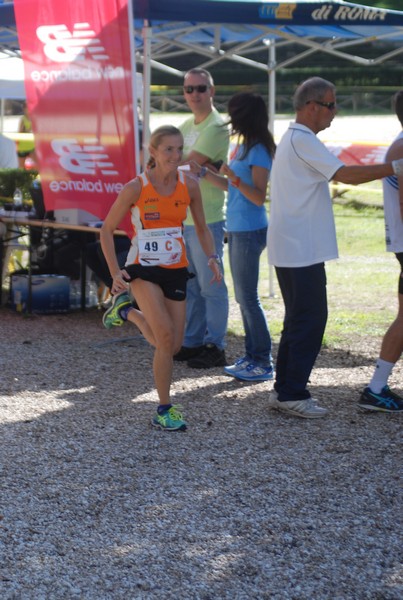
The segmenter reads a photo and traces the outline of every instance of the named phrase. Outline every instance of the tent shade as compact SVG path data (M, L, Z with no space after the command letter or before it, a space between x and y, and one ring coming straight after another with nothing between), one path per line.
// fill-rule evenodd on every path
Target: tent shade
M403 26L402 16L398 11L394 11L338 1L322 2L264 2L256 0L172 0L165 2L158 0L133 0L135 16L142 19L168 21L185 21L194 22L254 24L265 25L314 25L318 26L329 25L365 25L377 23L381 25Z
M174 75L180 80L189 66L181 63L181 57L191 57L192 65L211 69L226 59L236 63L237 68L253 68L269 75L271 113L273 117L275 89L274 73L303 61L309 56L321 52L365 67L398 61L403 51L403 12L377 8L336 0L325 2L265 2L254 0L142 0L132 0L134 19L134 32L137 64L143 66L144 88L144 117L148 119L151 70L157 70ZM19 44L16 30L13 3L0 4L0 48L19 55ZM298 48L291 54L280 58L278 50L294 43ZM370 59L363 49L368 46L372 49ZM266 58L262 60L256 58L262 49Z
M337 0L322 2L301 1L297 2L265 2L254 0L171 0L167 2L160 0L132 0L136 28L141 28L145 19L152 28L160 28L168 23L175 23L175 31L180 23L182 30L196 27L202 32L202 23L221 25L233 42L242 39L266 28L273 30L273 28L298 36L309 36L313 35L324 38L344 38L386 35L388 40L403 40L403 12L365 6ZM15 28L14 3L0 4L0 50L5 49L18 54L19 48L18 38ZM243 27L254 24L257 29ZM234 27L226 27L230 23Z
M183 76L180 60L182 56L192 57L193 66L200 66L208 69L227 59L238 64L265 72L285 68L314 53L321 52L364 66L374 66L394 59L403 52L403 12L365 6L337 0L326 2L263 2L255 0L172 0L165 2L158 0L133 0L135 23L137 58L139 63L146 63L144 55L151 55L153 69L179 76ZM293 43L299 46L292 58L283 63L270 60L256 60L257 53L274 44L277 48ZM367 47L371 46L371 59L367 53ZM144 24L149 32L145 34Z

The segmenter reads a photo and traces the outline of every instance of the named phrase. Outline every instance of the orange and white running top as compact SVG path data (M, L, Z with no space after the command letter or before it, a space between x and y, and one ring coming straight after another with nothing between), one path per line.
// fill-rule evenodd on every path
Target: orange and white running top
M183 172L178 171L178 178L174 192L168 196L162 196L155 189L147 177L146 172L140 174L139 178L142 184L142 189L138 200L131 208L131 222L133 229L131 237L131 247L127 256L126 265L139 264L146 266L158 266L166 268L179 268L188 267L188 262L183 237L183 222L187 215L187 210L190 203L190 197Z

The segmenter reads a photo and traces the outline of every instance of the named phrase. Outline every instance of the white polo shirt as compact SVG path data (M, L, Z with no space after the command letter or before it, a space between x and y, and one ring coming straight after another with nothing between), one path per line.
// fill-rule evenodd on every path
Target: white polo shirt
M279 267L305 267L337 258L338 252L332 204L328 183L337 170L345 164L332 154L310 129L301 124L291 123L289 128L278 145L272 167L270 192L271 202L268 235L268 249L269 263Z
M397 253L403 252L403 222L401 216L399 198L399 186L396 174L382 179L383 189L384 211L386 242L387 251ZM395 139L393 143L403 138L403 130Z

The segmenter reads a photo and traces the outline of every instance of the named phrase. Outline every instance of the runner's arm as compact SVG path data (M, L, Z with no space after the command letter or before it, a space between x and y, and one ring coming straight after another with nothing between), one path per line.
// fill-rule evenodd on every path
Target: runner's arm
M141 189L141 183L136 179L127 183L117 197L108 214L105 219L100 231L100 238L102 250L108 265L109 270L114 282L113 285L112 294L127 289L127 285L117 260L114 243L114 232L133 204L138 200Z

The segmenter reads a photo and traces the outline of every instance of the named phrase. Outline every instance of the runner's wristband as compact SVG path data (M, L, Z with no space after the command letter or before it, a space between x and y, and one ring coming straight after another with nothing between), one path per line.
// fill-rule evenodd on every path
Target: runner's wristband
M403 159L400 159L392 161L392 168L395 175L399 176L403 176Z
M233 187L238 188L239 188L240 183L241 179L239 176L233 181L230 180L230 183Z

